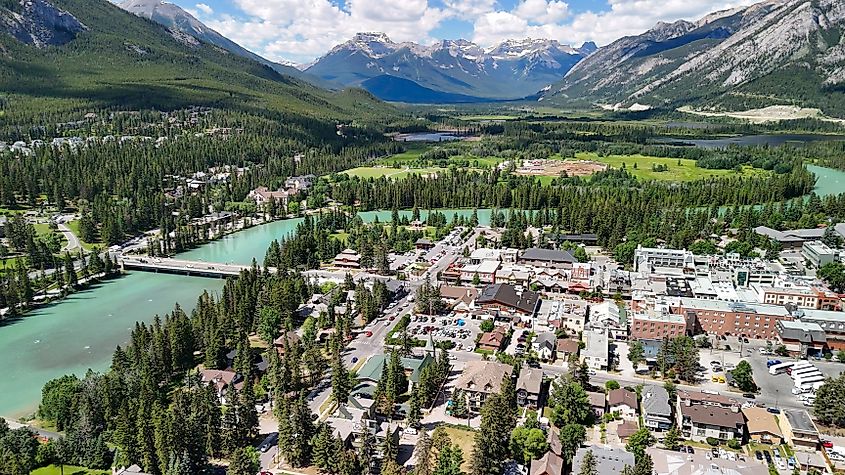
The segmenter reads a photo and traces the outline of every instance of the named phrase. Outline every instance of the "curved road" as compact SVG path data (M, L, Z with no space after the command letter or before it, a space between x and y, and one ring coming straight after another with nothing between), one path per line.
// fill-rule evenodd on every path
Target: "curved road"
M58 230L64 235L68 242L64 249L66 251L72 251L81 248L81 243L77 236L73 232L64 222L58 222L57 225Z

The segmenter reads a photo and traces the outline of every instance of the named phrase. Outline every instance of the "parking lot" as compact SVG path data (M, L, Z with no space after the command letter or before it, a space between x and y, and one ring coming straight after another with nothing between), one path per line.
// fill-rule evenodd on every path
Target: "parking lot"
M477 335L480 333L480 321L471 319L469 317L452 314L448 316L436 316L416 315L412 316L408 331L410 335L420 339L427 339L429 334L437 341L452 341L455 345L455 350L473 351Z

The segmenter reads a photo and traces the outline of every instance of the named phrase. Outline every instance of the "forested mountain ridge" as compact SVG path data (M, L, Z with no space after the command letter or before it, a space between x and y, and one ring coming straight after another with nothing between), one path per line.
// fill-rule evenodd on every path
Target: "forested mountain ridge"
M40 109L47 102L50 110L111 108L172 110L192 105L278 110L333 120L390 116L393 110L362 91L331 93L277 72L262 64L233 54L187 35L133 15L104 0L36 0L37 4L53 6L71 15L87 28L78 32L75 39L49 47L39 48L23 43L13 36L0 33L0 88L8 97L5 118L10 119L27 107L24 103L38 100ZM14 0L5 0L0 7L0 17L19 17L27 11ZM10 34L10 28L0 28Z
M820 108L830 114L845 115L845 42L842 37L845 24L845 5L839 0L770 0L744 8L713 13L696 22L677 22L673 24L660 24L642 35L623 38L601 49L574 67L563 80L551 88L543 98L552 102L620 104L626 106L639 102L653 107L692 104L738 110L777 104L797 104Z

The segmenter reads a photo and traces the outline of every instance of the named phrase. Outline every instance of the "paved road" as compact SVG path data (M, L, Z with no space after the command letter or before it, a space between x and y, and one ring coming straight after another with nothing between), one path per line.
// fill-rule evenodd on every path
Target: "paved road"
M19 423L12 420L7 419L6 422L10 429L15 429L23 427L27 427L41 437L49 439L56 439L61 437L61 434L57 432L48 431L41 429L36 428L28 425Z
M73 251L78 249L81 247L81 243L77 236L73 232L67 225L62 222L58 222L57 225L58 230L64 235L68 242L64 249L66 251Z

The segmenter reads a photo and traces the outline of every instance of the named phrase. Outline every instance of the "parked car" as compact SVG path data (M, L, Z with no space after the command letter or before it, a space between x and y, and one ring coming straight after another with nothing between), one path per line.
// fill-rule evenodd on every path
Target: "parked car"
M368 331L365 333L367 337L372 337L373 334L372 331Z
M763 460L763 456L761 452L758 450L754 452L754 454L757 460Z
M821 443L824 448L833 448L833 442L829 440L822 440Z
M743 393L742 397L749 399L754 399L756 398L755 394L751 393Z
M777 408L774 407L770 407L766 409L769 413L776 414L780 414L781 411Z

